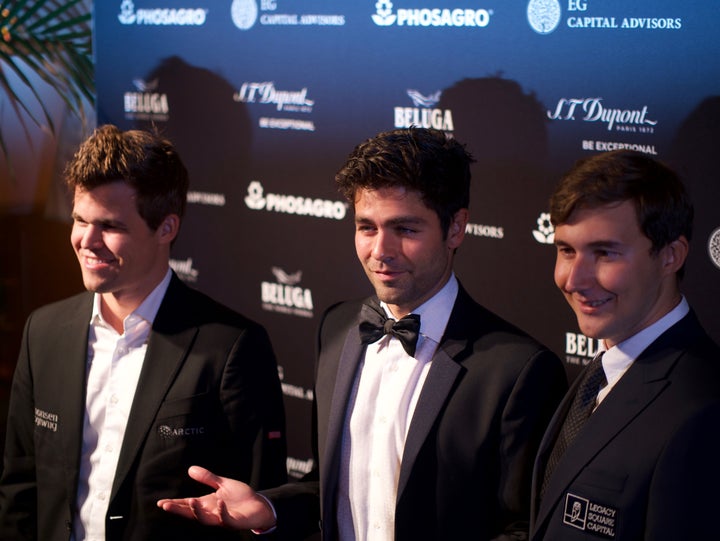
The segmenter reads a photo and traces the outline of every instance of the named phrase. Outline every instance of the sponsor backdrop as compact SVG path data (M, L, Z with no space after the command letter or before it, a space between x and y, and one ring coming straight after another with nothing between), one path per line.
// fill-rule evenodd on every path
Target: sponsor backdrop
M547 216L547 197L560 174L578 158L618 148L634 148L674 164L684 175L697 205L696 229L684 289L714 339L720 340L720 170L714 163L720 143L720 4L703 0L396 0L392 1L246 0L118 0L96 2L98 121L128 128L155 125L176 143L191 172L190 205L171 265L186 281L267 326L278 357L287 405L290 473L297 477L310 468L309 429L316 327L324 309L337 300L369 294L370 288L354 255L352 211L334 188L333 175L356 144L380 131L413 125L440 128L466 144L474 155L471 221L457 260L457 273L464 286L482 303L533 334L564 358L571 378L596 351L597 343L579 333L571 312L553 284L553 230Z

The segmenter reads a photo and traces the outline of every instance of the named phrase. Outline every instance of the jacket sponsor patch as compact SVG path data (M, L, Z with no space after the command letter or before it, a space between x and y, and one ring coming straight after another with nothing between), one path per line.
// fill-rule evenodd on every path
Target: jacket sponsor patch
M59 418L57 414L45 411L38 408L34 408L34 422L37 427L47 429L57 433Z
M160 425L157 430L161 438L169 439L181 437L189 437L203 435L205 432L205 426L195 427L171 427L167 425Z
M566 493L565 506L563 516L563 524L573 527L604 538L614 539L617 519L617 509L609 506L593 502L576 494Z

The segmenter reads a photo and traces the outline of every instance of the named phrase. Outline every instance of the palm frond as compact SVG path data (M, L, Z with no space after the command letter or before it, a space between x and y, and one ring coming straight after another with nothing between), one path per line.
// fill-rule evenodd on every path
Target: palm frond
M4 91L16 115L24 112L32 122L55 133L55 127L49 111L40 97L40 90L28 75L28 69L56 92L71 111L84 121L85 117L84 108L86 102L94 106L95 95L94 72L92 57L92 29L89 2L82 0L0 0L0 91ZM0 129L0 151L7 156L7 147ZM14 76L12 80L23 88L13 88L9 74ZM26 103L26 96L31 96L37 103ZM35 112L38 104L41 113Z

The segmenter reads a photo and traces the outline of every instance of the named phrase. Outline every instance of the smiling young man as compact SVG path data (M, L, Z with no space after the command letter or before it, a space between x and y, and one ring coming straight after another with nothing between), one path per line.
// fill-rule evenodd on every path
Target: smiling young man
M355 250L376 293L371 298L337 304L325 313L319 334L315 389L315 470L302 481L262 492L273 508L243 484L196 467L189 473L217 491L204 497L160 501L162 508L206 523L243 529L274 530L277 535L296 539L320 528L325 540L415 541L419 539L517 539L527 535L532 461L542 433L566 387L564 368L558 358L524 333L473 301L453 273L454 254L463 241L468 214L471 157L460 143L435 130L412 128L382 133L358 145L336 177L341 190L355 209Z
M673 171L644 154L620 150L581 161L561 180L550 201L557 253L554 280L575 313L581 332L603 342L605 353L579 376L552 422L541 445L534 474L533 541L597 539L671 541L714 537L712 525L700 517L712 517L720 504L720 469L717 465L720 448L720 348L706 335L679 288L691 238L693 211L684 187ZM585 381L598 381L589 393L583 427L571 433L572 419L577 420L575 404L584 395Z
M232 535L220 530L209 532L158 510L155 501L163 495L197 493L197 486L187 481L184 472L192 463L203 462L261 488L285 481L284 411L275 360L265 329L183 284L169 268L170 248L178 233L185 206L189 179L185 168L171 143L148 132L124 131L109 125L98 128L81 146L65 172L73 198L71 243L76 253L87 292L36 310L28 319L13 382L0 493L0 539L51 541L193 539L224 539Z

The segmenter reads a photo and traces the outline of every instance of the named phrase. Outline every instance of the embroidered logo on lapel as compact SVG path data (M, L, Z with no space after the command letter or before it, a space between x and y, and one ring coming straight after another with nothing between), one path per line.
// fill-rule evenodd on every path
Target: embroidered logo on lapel
M187 437L203 435L205 432L205 427L202 426L198 427L179 427L175 428L167 425L162 425L158 427L158 433L162 439L171 439L179 437Z
M615 530L617 518L617 509L591 501L578 495L567 493L563 515L563 524L573 527L604 538L615 539Z
M42 428L49 430L53 432L57 432L59 420L59 416L55 413L48 412L35 407L34 412L34 422L37 427Z

